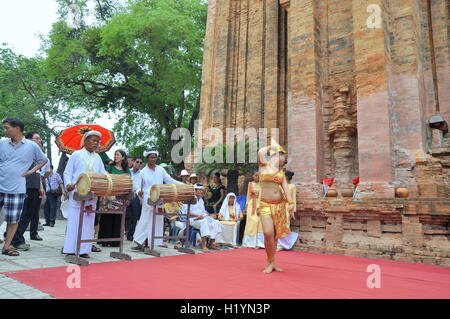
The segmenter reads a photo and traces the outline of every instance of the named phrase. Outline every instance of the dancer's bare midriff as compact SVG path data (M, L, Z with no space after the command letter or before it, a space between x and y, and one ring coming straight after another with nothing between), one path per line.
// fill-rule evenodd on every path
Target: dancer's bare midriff
M273 182L261 182L261 200L265 201L276 202L281 201L283 198L279 185Z

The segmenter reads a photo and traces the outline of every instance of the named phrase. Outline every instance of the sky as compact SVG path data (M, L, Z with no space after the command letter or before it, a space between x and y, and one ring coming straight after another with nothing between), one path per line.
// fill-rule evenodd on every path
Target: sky
M17 54L21 54L28 57L32 57L39 54L40 43L39 34L48 35L51 29L53 23L57 21L58 17L57 11L59 6L55 0L0 0L0 43L7 43L10 48ZM111 119L106 115L99 119L98 123L107 128L112 129L115 121L114 117ZM56 168L59 160L58 149L54 142L52 145L53 162ZM121 145L117 144L107 153L112 159L114 150L121 148Z

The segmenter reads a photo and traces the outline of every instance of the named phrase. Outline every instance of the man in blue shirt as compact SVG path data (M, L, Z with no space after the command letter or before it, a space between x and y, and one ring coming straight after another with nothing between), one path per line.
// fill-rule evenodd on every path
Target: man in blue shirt
M28 226L30 226L30 240L42 240L38 233L39 214L42 198L45 193L40 173L36 172L26 178L26 197L17 229L11 243L14 248L25 251L30 249L30 245L25 242L24 234ZM26 139L35 142L42 150L42 140L38 132L33 131L25 134ZM30 168L31 169L35 164L33 163ZM45 169L47 165L42 168Z
M17 256L20 254L15 250L11 248L11 242L17 229L26 196L26 178L34 173L46 164L48 160L36 143L24 138L23 132L24 128L24 123L20 119L14 118L8 118L3 121L4 134L8 138L0 140L0 209L5 206L5 220L8 225L7 230L6 239L2 250L2 254L10 256ZM38 164L30 169L33 163L38 163Z

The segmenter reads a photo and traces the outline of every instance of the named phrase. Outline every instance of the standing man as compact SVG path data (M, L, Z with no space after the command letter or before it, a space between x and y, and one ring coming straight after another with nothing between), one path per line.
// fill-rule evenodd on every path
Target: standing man
M127 209L127 215L128 225L127 240L133 241L133 238L137 222L140 218L142 207L140 197L136 196L130 201L130 205ZM140 170L143 160L141 157L136 157L133 163L133 167L130 169L131 175L133 182L133 191L135 194L138 192L138 188L140 175Z
M23 208L18 227L12 241L12 244L16 249L26 251L30 249L30 246L25 242L24 234L29 224L30 226L30 239L40 241L42 240L38 233L39 214L42 198L45 193L40 173L36 172L26 178L26 197ZM41 150L42 148L42 140L38 132L28 132L25 136L26 139L32 141L38 145ZM28 168L31 169L34 164L33 164Z
M137 195L143 200L141 214L140 218L137 224L133 239L137 244L137 246L132 248L134 250L144 250L146 239L151 240L151 235L153 216L154 211L153 210L154 206L147 203L150 196L150 189L153 184L184 184L175 180L161 167L156 164L159 155L158 151L145 151L144 156L148 162L147 166L141 170L138 180ZM158 236L163 236L164 220L162 215L156 216L155 235ZM163 246L163 239L155 239L155 244L159 246ZM158 209L163 207L157 207Z
M64 191L64 187L63 182L61 177L58 173L54 172L54 168L52 164L50 167L50 171L48 175L45 179L46 191L46 201L44 207L44 213L46 222L44 226L54 227L56 218L56 211L58 199Z
M66 191L70 192L69 203L70 209L63 251L66 254L75 254L77 242L80 210L82 202L78 201L73 198L76 181L82 173L106 173L103 163L100 157L96 152L99 146L101 138L101 133L96 131L90 131L84 134L82 142L82 149L73 153L68 162L64 174L64 183L66 186ZM94 239L94 227L95 213L88 213L84 215L82 229L81 240ZM92 249L92 243L82 243L80 249L80 257L89 258L88 254ZM92 199L85 202L85 210L95 210L97 203L97 196Z
M26 195L26 178L34 173L46 164L48 160L38 145L30 140L25 139L23 135L24 123L20 119L14 118L8 118L3 121L3 125L4 133L7 139L0 140L0 210L4 205L6 214L5 219L7 226L6 239L2 250L2 254L10 256L17 256L20 254L15 250L11 248L11 243L18 227ZM30 169L33 163L38 164Z

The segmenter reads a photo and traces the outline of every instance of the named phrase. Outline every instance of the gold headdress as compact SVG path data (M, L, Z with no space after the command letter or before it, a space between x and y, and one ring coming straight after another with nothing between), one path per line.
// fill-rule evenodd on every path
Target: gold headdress
M277 150L277 151L285 154L287 153L285 149L280 145L272 138L271 139L271 147L275 147ZM276 152L271 148L269 152L270 155L272 155Z

